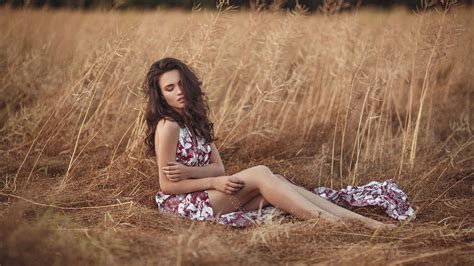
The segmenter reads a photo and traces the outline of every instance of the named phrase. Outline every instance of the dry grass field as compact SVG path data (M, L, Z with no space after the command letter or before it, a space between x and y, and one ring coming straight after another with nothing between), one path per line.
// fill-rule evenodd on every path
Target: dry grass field
M234 10L182 12L178 11L128 12L22 10L0 9L0 265L64 265L247 264L251 263L276 264L383 265L387 264L468 265L474 264L474 146L473 9L453 7L448 13L441 10L416 13L402 9L387 11L363 9L356 12L330 15L308 15L301 11L291 13L238 11ZM328 228L315 221L300 221L289 216L281 222L238 229L205 222L195 222L159 213L152 198L159 188L155 160L144 156L144 99L140 86L151 63L165 56L174 56L190 64L201 77L208 96L221 154L228 174L259 164L268 165L273 171L284 173L304 187L328 186L337 188L393 178L419 209L415 222L403 223L393 232L372 232L363 228ZM357 212L378 220L395 223L379 210L360 207Z

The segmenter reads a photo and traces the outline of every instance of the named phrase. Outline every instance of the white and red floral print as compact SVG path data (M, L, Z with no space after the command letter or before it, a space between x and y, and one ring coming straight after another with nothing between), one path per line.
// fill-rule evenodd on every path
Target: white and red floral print
M206 190L188 193L169 195L159 191L156 195L155 199L160 212L176 215L194 220L206 221L213 221L222 224L237 227L244 227L253 224L263 224L281 218L286 213L280 209L270 206L265 207L260 210L245 211L237 211L225 214L218 217L214 217L213 210ZM316 188L310 191L336 204L349 209L353 207L368 206L377 206L385 211L389 217L399 220L405 220L410 217L414 219L415 215L406 195L391 179L381 182L373 181L363 186L349 186L338 191L330 188L322 187ZM209 143L205 143L203 139L199 138L194 142L190 131L185 127L180 129L176 152L176 161L188 166L203 166L209 164L211 152L211 147Z
M214 215L209 200L207 191L200 191L182 194L165 194L160 190L155 197L159 210L165 213L172 213L195 220L206 220L213 219ZM209 164L211 152L211 147L209 143L204 143L203 138L197 138L196 144L193 140L192 136L187 127L180 128L176 152L176 161L187 166L203 166Z
M397 220L405 220L408 218L415 219L414 209L410 205L407 195L396 185L392 179L381 182L374 181L362 186L348 186L344 189L338 191L330 188L322 187L313 189L312 192L332 202L348 209L355 207L368 206L377 206L383 209L387 215Z

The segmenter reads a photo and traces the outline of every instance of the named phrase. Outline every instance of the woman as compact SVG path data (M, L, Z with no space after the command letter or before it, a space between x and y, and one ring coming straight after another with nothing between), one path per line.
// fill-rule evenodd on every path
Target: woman
M160 190L156 196L156 200L161 211L170 212L193 219L202 220L210 220L240 210L249 211L272 205L302 219L319 218L326 222L341 224L357 221L372 229L383 228L389 229L397 226L390 224L385 224L363 216L339 206L287 180L284 176L272 173L270 169L261 165L253 167L231 175L226 175L221 158L214 142L213 124L209 120L208 115L209 109L198 78L188 66L179 60L172 58L164 58L152 64L145 80L144 86L148 101L146 113L146 120L148 128L146 138L147 153L152 156L156 155L159 172Z

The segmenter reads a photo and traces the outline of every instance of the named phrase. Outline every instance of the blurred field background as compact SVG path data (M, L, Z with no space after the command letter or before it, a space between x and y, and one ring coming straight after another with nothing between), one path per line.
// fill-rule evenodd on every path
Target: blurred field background
M400 7L388 10L365 8L353 12L309 14L299 7L292 11L258 10L237 11L224 5L216 11L195 8L192 12L175 10L133 11L0 9L0 168L1 172L0 213L0 265L85 264L245 264L250 263L379 265L384 264L468 265L474 262L473 204L474 174L473 15L473 8L452 6L415 12ZM315 221L299 221L288 216L283 222L238 229L163 215L158 212L153 199L159 187L154 159L144 157L144 101L141 84L150 64L165 56L177 57L190 64L202 79L208 96L221 154L228 174L259 164L267 165L275 172L284 173L305 187L328 186L335 188L394 178L418 210L416 222L401 225L395 232L371 232L363 228L344 229L323 227ZM370 208L358 208L357 212L378 220L395 223L381 212Z

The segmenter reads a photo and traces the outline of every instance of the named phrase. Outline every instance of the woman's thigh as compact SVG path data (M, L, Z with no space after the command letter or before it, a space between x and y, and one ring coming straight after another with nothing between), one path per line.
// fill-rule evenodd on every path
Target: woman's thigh
M268 178L269 171L267 167L261 166L257 166L255 167L249 168L237 173L231 176L236 176L243 180L245 184L244 187L234 194L230 195L216 190L208 190L209 199L216 217L219 213L224 214L235 211L243 206L260 194L259 191L259 185L260 179L264 178Z
M256 196L249 201L243 206L242 205L242 210L247 211L253 210L257 210L264 207L272 205L259 193ZM276 176L282 180L287 182L291 184L295 184L293 182L287 179L283 176L279 174L275 174L275 176Z
M267 206L268 206L272 205L259 193L256 197L253 198L244 205L243 205L241 209L244 211L258 210Z

